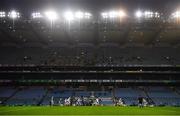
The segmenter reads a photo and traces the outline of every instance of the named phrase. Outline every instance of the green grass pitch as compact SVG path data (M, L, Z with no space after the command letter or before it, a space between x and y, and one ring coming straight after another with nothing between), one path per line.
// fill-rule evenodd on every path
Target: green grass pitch
M0 115L180 115L180 107L146 107L142 108L136 107L123 107L105 106L93 106L81 107L65 106L67 107L56 106L52 107L48 106L44 106L40 107L36 106L27 106L11 107L5 106L7 107L0 107Z

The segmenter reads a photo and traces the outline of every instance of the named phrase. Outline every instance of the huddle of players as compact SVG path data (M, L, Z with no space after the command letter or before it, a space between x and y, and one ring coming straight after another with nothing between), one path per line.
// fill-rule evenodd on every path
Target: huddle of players
M67 98L64 99L60 98L59 97L58 104L60 106L97 106L101 105L101 99L99 98L91 98L77 97L71 97ZM53 96L52 95L50 102L50 106L56 105L55 104L55 102L53 101L55 101Z

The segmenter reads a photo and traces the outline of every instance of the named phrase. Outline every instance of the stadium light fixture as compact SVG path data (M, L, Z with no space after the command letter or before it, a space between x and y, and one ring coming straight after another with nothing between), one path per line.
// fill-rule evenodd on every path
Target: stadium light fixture
M0 14L0 18L2 18L6 17L6 13L3 11L1 11Z
M145 18L153 18L154 17L154 13L150 11L145 11L144 14Z
M54 21L58 19L58 16L56 12L54 11L47 11L46 10L45 15L50 21Z
M180 18L180 11L177 11L173 13L172 16L174 18Z
M109 14L110 19L111 18L115 18L118 17L118 12L114 11L110 11Z
M34 19L39 18L43 17L42 16L40 12L35 12L33 13L32 14L32 18Z
M85 16L83 16L87 19L90 19L92 15L91 13L87 12L84 13Z
M83 19L84 17L84 13L80 11L79 11L75 13L75 17L78 19Z
M101 14L102 18L107 19L108 17L108 13L104 12L102 13Z
M20 17L20 13L15 11L14 9L13 11L12 11L8 13L8 17L12 18L13 19L21 18Z
M159 18L160 16L161 15L157 12L155 12L154 15L155 18Z
M66 11L64 14L64 16L65 20L70 21L74 20L74 16L73 12L70 11Z
M142 11L136 11L135 15L137 19L138 18L141 18L143 15Z

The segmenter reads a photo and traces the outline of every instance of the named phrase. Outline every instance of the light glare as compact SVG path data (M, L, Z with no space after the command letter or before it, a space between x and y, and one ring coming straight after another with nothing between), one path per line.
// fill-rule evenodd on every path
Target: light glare
M75 13L75 17L79 19L83 19L84 17L84 13L80 11L79 11Z
M173 13L172 16L174 18L180 18L180 11L177 11Z
M153 16L153 12L149 11L146 11L144 12L145 18L153 18L154 14Z
M122 18L126 16L126 13L123 11L119 11L119 17Z
M6 13L4 12L0 12L0 18L2 18L6 17Z
M54 11L49 11L45 12L46 17L50 20L53 21L58 19L57 13Z
M74 20L74 14L70 11L68 11L64 13L64 16L65 20L70 21Z
M141 18L143 15L144 14L140 11L137 11L135 14L135 15L137 18Z
M13 19L19 18L20 17L20 13L13 10L14 11L9 12L8 16Z
M85 18L88 19L90 19L92 15L91 14L91 13L86 12L85 14Z
M110 11L109 14L110 19L111 18L115 18L118 17L118 12L114 11Z
M108 13L104 12L101 14L103 18L108 18Z
M32 13L32 17L33 19L40 18L42 17L41 13L37 12L33 12L35 13Z

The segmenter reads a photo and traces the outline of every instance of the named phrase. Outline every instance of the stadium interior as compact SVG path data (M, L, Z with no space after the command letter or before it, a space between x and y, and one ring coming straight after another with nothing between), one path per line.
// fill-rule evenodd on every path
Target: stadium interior
M134 14L122 9L112 10L105 10L104 12L87 10L75 9L63 12L50 9L45 11L41 10L27 14L23 14L23 11L17 9L13 10L9 9L0 9L0 104L3 106L45 106L49 105L58 106L94 106L98 105L109 106L139 106L139 98L143 98L143 106L180 106L180 45L180 9L167 14L156 10L135 10Z

